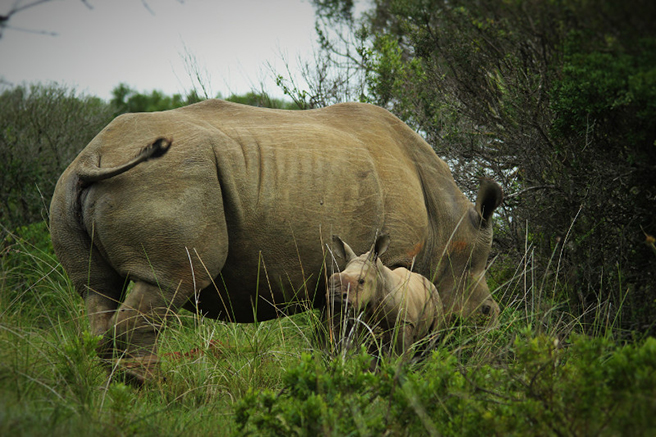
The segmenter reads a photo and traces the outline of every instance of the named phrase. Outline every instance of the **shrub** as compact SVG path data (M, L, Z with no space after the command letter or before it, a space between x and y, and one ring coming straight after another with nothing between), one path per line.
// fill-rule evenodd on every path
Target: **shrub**
M345 361L324 361L320 355L303 355L299 364L285 371L284 388L279 391L250 391L236 406L236 420L239 433L254 435L449 435L457 436L498 435L614 435L622 434L645 435L656 430L656 419L652 413L656 404L656 339L650 338L632 345L620 346L603 337L573 336L567 345L550 336L534 334L529 327L517 334L506 357L485 364L466 365L445 349L437 350L422 364L385 363L376 373L369 372L367 355L363 353Z
M97 97L76 96L75 92L64 87L53 84L47 85L18 86L0 93L0 223L9 230L45 219L54 187L61 173L79 152L112 118L110 107Z

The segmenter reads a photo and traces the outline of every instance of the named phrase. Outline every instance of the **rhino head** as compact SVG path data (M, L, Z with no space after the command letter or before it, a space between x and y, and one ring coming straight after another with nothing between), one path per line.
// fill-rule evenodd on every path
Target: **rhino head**
M455 315L478 322L495 323L500 311L498 304L492 297L485 278L486 268L493 237L492 214L504 199L500 186L492 181L484 180L480 187L475 205L469 207L456 225L455 229L445 244L442 255L434 266L432 279L438 289L444 305L445 315L450 316Z

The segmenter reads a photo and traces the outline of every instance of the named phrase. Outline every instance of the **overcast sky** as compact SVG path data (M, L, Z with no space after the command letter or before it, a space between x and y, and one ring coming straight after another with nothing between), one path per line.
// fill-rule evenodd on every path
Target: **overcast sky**
M113 88L122 81L141 92L157 89L168 94L178 93L185 94L195 87L185 65L185 58L196 59L190 63L201 73L203 83L209 84L212 95L244 94L264 81L267 91L276 96L281 96L265 63L270 62L281 72L285 70L284 56L292 68L297 69L299 57L309 59L316 40L314 29L314 11L308 0L167 0L144 0L123 0L87 0L91 10L80 0L55 0L23 11L12 17L0 40L0 80L10 84L54 81L74 87L77 91L109 99ZM4 15L16 0L0 0L0 15ZM16 30L12 28L56 33L56 36ZM20 0L18 4L28 4L35 0Z

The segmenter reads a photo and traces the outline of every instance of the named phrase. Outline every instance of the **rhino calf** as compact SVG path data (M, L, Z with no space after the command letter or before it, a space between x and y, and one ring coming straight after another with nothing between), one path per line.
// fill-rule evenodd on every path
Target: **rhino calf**
M426 278L403 267L391 269L383 265L379 257L387 250L390 240L388 235L378 237L372 250L357 257L352 248L338 237L333 237L333 252L347 260L347 264L342 272L333 274L329 281L329 297L334 304L341 304L346 311L350 309L365 315L365 322L371 327L381 327L383 332L383 342L392 346L398 355L403 356L416 341L423 338L444 324L444 316L443 305L435 285Z

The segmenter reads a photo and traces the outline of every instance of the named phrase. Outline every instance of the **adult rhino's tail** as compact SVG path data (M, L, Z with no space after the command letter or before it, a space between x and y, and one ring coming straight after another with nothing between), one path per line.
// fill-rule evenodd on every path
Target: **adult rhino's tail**
M81 183L86 185L116 176L124 172L129 170L139 164L153 158L157 158L162 156L168 151L172 144L172 139L160 137L152 143L145 147L131 160L119 166L104 168L99 167L97 164L88 164L81 168L78 168L76 173Z

